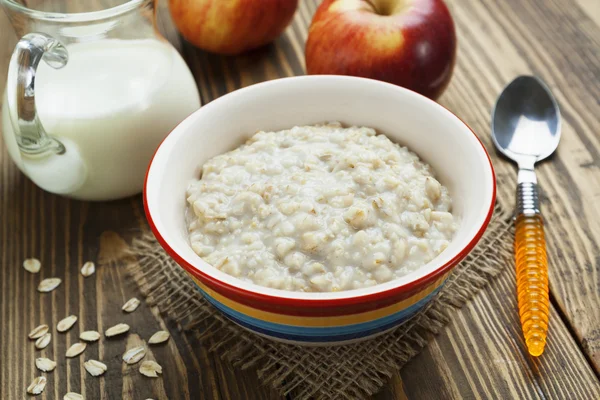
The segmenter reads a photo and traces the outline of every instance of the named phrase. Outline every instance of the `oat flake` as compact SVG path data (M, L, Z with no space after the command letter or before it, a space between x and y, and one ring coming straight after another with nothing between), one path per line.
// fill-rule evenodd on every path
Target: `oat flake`
M75 357L81 354L86 348L86 344L84 343L79 342L74 344L66 351L66 357L71 358Z
M32 273L37 273L39 272L41 267L41 263L38 259L34 258L30 258L23 261L23 268L29 272Z
M49 372L55 369L57 363L47 358L36 358L35 363L36 367L41 371L45 372Z
M74 325L77 320L77 316L73 315L71 315L61 320L57 325L57 330L60 332L64 332L68 330Z
M88 342L92 342L96 341L100 338L101 334L96 331L91 331L85 331L81 333L79 337L80 339Z
M122 310L129 313L135 311L140 304L140 300L135 297L134 297L130 299L123 305Z
M149 377L158 377L158 374L162 374L162 368L159 364L154 361L147 360L147 361L142 362L142 363L139 370L142 375Z
M37 290L40 292L50 292L57 288L61 283L62 282L60 278L49 278L42 280L38 286Z
M63 400L83 400L83 396L80 394L73 392L68 392L68 393L64 395Z
M131 349L125 352L122 358L125 363L130 364L134 364L138 362L146 355L146 351L144 347L143 346L139 346Z
M159 344L165 342L169 339L170 335L168 331L161 330L152 335L148 342L150 344Z
M81 273L84 277L88 277L95 273L95 265L93 262L89 261L85 263L84 263L81 269Z
M47 324L42 324L33 329L27 336L31 339L37 339L41 337L48 332L49 328Z
M91 359L84 363L84 367L90 375L95 376L99 376L103 374L107 371L107 366L103 363L99 361Z
M35 343L35 347L38 349L43 349L46 347L47 347L51 340L51 333L45 333L45 334L37 339Z
M110 337L125 333L126 332L130 329L129 325L122 323L120 323L110 328L105 331L105 335L106 337Z
M46 385L47 381L45 377L41 376L39 376L34 379L27 389L27 393L35 395L42 393Z

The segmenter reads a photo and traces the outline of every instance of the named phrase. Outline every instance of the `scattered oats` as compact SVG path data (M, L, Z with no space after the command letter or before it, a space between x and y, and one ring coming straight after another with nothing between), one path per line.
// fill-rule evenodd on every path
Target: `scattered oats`
M50 292L57 288L61 283L62 282L60 278L49 278L42 280L38 286L38 291L41 292Z
M99 376L103 374L107 371L107 366L103 363L99 361L90 359L84 363L84 367L90 375L95 376Z
M161 330L152 335L148 342L150 344L159 344L165 342L169 339L170 335L168 331Z
M37 339L47 333L49 329L48 325L44 324L42 324L33 329L27 336L31 339Z
M146 360L148 361L143 361L141 365L139 370L142 375L149 377L158 377L158 374L162 374L162 368L159 364L154 361L152 361Z
M79 342L74 344L66 351L66 357L71 358L75 357L81 354L86 348L86 344L84 343Z
M106 337L110 337L125 333L126 332L130 329L129 325L122 323L120 323L110 328L105 331L105 335Z
M71 315L61 320L57 325L57 330L60 332L64 332L68 330L74 325L77 320L77 316L73 315Z
M35 343L35 347L38 349L43 349L46 347L47 347L51 340L51 333L45 333L45 334L37 339Z
M135 297L134 297L130 299L123 305L122 310L126 312L130 313L136 310L140 303L140 300Z
M96 331L85 331L80 334L80 339L88 342L92 342L96 341L100 338L101 334Z
M63 400L83 400L83 396L80 394L72 392L68 392L68 393L64 395Z
M146 351L144 347L143 346L139 346L131 349L124 353L123 357L122 358L125 363L130 364L134 364L138 362L146 355Z
M35 363L36 367L41 371L45 372L49 372L55 369L57 363L47 358L36 358Z
M95 273L95 265L93 262L89 261L85 263L84 263L81 269L81 273L84 277L88 277Z
M45 377L41 376L39 376L34 379L27 389L27 393L35 395L41 394L43 391L46 385L47 381Z
M32 273L38 273L41 267L41 263L38 259L34 258L28 258L30 259L26 259L23 263L23 268L29 272Z

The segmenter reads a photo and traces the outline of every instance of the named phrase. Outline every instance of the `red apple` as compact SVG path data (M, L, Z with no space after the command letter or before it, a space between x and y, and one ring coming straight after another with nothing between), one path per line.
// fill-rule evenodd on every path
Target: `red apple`
M223 54L238 54L264 45L272 41L279 36L291 21L297 7L298 0L170 0L169 5L173 21L180 32L187 41L200 48L211 52Z
M317 10L310 27L305 53L307 72L311 74L328 74L351 75L376 79L402 86L434 99L440 95L446 87L451 77L455 61L456 47L456 36L453 20L443 0L324 0Z

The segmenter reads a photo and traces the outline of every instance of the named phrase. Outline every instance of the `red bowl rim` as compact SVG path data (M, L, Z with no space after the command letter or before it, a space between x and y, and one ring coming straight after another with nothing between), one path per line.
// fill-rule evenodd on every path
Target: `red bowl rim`
M156 227L149 209L146 192L150 170L155 157L166 138L176 129L179 124L166 136L156 150L147 168L143 190L143 201L145 214L150 227L158 242L165 250L184 270L202 281L209 286L233 293L240 297L260 303L265 302L286 306L312 308L326 307L344 307L359 303L380 301L387 298L396 296L405 291L412 291L419 287L424 287L449 271L467 256L480 240L486 230L493 215L497 192L497 182L494 167L488 152L480 138L476 135L472 128L453 112L446 107L435 102L459 120L473 135L477 140L487 158L492 176L492 194L489 209L486 217L480 228L470 242L453 258L428 274L407 283L379 292L350 297L335 299L303 299L282 297L250 291L227 283L206 274L182 258L167 242ZM406 88L401 88L424 98L430 99L423 95ZM358 78L368 80L368 78Z

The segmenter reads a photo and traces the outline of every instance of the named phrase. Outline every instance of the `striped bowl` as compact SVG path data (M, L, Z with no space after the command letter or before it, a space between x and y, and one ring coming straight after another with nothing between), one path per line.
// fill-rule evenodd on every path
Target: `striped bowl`
M205 298L232 321L258 334L281 341L311 345L339 344L369 338L386 332L414 315L440 290L452 268L472 250L486 229L492 214L496 190L493 168L485 148L468 126L442 106L414 92L389 84L361 78L334 76L306 76L275 80L251 86L228 94L206 105L182 122L160 145L148 169L144 192L145 211L151 228L160 244L189 275ZM385 134L392 140L407 146L433 167L442 183L447 186L453 198L453 212L460 217L460 227L448 248L436 258L421 268L401 278L369 288L330 293L306 293L278 290L243 282L212 267L195 254L189 245L185 220L186 207L185 192L190 181L199 175L201 164L212 157L235 148L258 130L277 130L304 124L313 124L326 121L339 121L345 124L370 126Z

